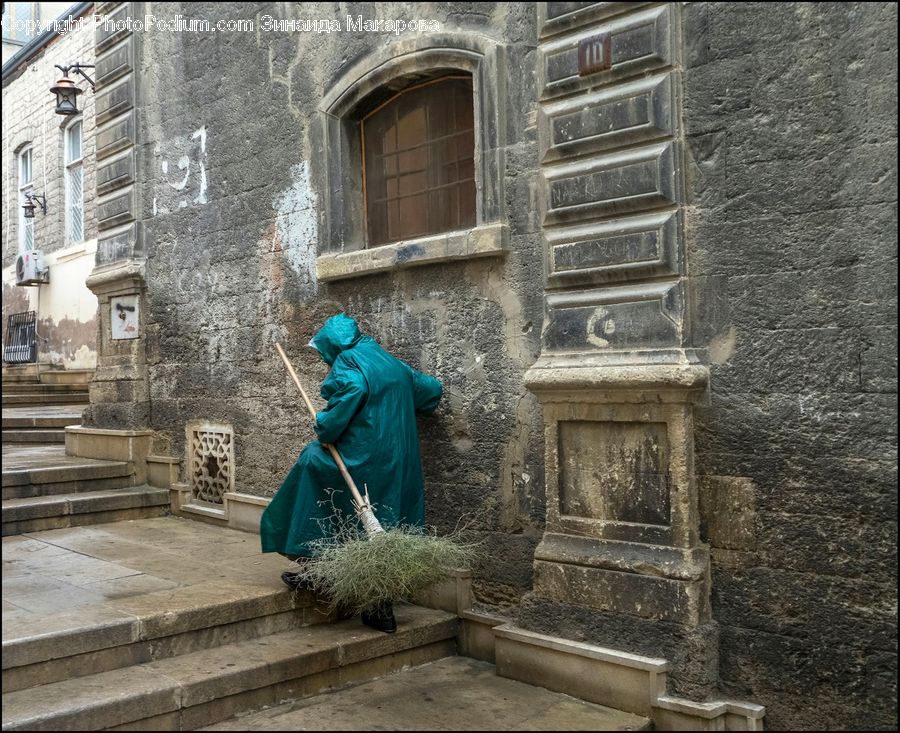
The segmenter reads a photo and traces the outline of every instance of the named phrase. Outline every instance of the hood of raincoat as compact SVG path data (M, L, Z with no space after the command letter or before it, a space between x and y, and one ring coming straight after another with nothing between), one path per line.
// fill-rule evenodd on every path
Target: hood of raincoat
M335 360L341 352L355 345L362 336L355 320L345 314L339 314L329 318L322 327L313 337L310 343L319 353L322 358L329 366L333 365Z

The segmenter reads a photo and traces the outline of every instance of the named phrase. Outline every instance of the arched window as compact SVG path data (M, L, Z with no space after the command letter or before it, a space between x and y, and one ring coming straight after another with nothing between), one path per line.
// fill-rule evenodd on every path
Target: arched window
M364 188L368 246L375 246L418 237L472 227L476 220L473 93L471 75L455 75L436 79L404 89L364 116L360 125L362 140Z
M75 120L64 129L65 179L66 211L66 237L68 244L80 242L84 239L84 208L83 179L82 136L82 120Z
M33 187L33 163L32 148L29 144L18 153L18 177L19 199L18 215L19 229L18 234L20 251L29 251L34 249L34 218L25 218L23 205L26 201L26 194L30 193Z
M506 135L505 48L475 34L423 34L408 43L382 45L357 60L325 93L319 107L322 114L310 133L314 146L321 149L325 209L316 266L318 281L340 280L383 271L478 257L502 256L507 249L508 233L504 187Z

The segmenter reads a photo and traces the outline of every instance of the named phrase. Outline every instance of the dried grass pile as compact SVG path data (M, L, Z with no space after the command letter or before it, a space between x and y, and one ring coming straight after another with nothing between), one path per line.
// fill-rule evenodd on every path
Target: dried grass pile
M477 543L466 541L461 532L438 536L415 527L396 527L369 535L346 522L332 537L314 543L315 561L300 566L298 574L320 592L331 606L353 613L358 613L380 602L412 599L415 595L447 577L452 570L471 567L477 552Z

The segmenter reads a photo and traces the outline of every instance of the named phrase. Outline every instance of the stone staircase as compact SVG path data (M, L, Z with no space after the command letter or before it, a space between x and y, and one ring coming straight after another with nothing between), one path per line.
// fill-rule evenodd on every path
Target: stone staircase
M90 372L40 371L19 371L4 367L3 382L2 441L2 535L6 536L25 532L156 516L167 513L170 498L166 490L136 484L133 465L126 461L106 461L67 456L65 450L65 426L78 425L88 401L87 382Z
M225 720L237 713L308 695L455 654L458 621L455 614L408 605L397 608L399 632L389 636L363 626L357 617L340 620L325 612L310 593L291 594L279 580L287 561L278 556L260 554L257 536L175 517L149 519L43 532L4 539L3 730L95 730L124 727L148 730L189 730ZM34 587L36 576L48 587Z
M3 730L94 730L123 727L151 730L186 730L221 721L243 711L306 695L454 654L458 622L455 614L408 605L397 611L401 629L391 637L363 626L358 618L339 620L307 593L291 594L279 580L287 562L279 556L262 555L255 535L168 516L169 490L137 485L132 462L82 458L65 454L65 426L78 425L88 396L84 384L46 383L26 373L9 375L4 368L2 500L3 548Z
M48 405L41 403L20 403L3 409L2 418L2 443L34 443L38 444L65 443L65 426L80 424L83 411L87 405L87 395L79 395L80 402L63 405ZM3 383L3 398L5 407L8 391L18 385ZM20 393L14 393L16 397L31 397Z
M497 675L493 664L463 656L452 656L348 689L290 702L208 726L200 730L267 731L325 730L546 730L567 731L652 730L650 720Z
M3 539L2 730L193 730L218 725L231 730L323 729L331 716L331 729L643 730L651 727L650 719L498 676L493 664L456 656L466 645L457 613L405 604L395 606L399 630L390 636L368 628L356 617L339 619L307 592L292 594L279 581L286 562L281 556L260 553L257 535L172 516L36 532Z
M80 423L83 410L89 404L88 385L93 372L86 370L69 371L61 370L47 370L44 365L31 364L3 367L2 384L2 404L3 408L2 443L65 443L65 426Z
M6 366L3 371L2 386L2 407L50 405L88 405L88 385L92 372L85 370L70 371L64 370L17 370Z
M168 490L134 484L134 467L130 462L98 460L67 456L63 445L55 444L42 445L13 443L2 445L2 536L43 530L157 516L167 513L170 502Z

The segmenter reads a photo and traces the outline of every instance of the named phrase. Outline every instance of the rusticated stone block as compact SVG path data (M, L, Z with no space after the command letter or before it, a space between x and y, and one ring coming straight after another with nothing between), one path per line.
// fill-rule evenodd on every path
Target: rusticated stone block
M617 214L676 203L675 164L674 143L664 143L543 168L547 206L544 223L549 224L577 221L602 214Z
M683 295L680 283L663 282L655 284L547 295L548 319L544 334L545 347L551 351L608 351L680 345L682 334Z
M126 155L97 167L97 194L106 194L116 189L132 183L134 179L134 151L129 151Z
M673 77L669 73L568 98L563 101L543 106L540 115L542 152L544 161L552 161L569 156L642 142L674 134L674 108L672 104Z
M97 206L98 229L102 230L111 228L135 219L134 203L135 193L133 189L112 199L107 200Z
M133 58L134 52L133 44L127 43L117 47L98 59L96 65L96 84L98 90L133 70L134 64Z
M96 136L96 156L98 160L111 155L135 143L135 126L133 114L117 122L98 129Z
M97 94L95 102L96 118L97 125L102 124L134 106L134 79L129 79L107 91Z
M550 269L547 282L554 287L570 287L600 283L611 283L657 275L676 275L680 270L680 242L679 217L678 213L664 212L606 221L567 228L555 227L546 232Z
M649 71L672 64L672 5L667 5L613 19L606 23L591 26L575 35L567 35L558 40L551 40L541 44L539 49L542 98L549 98L595 85L602 81L614 80L628 75ZM581 39L607 32L610 36L612 66L609 70L584 77L579 76L578 61L578 45Z

